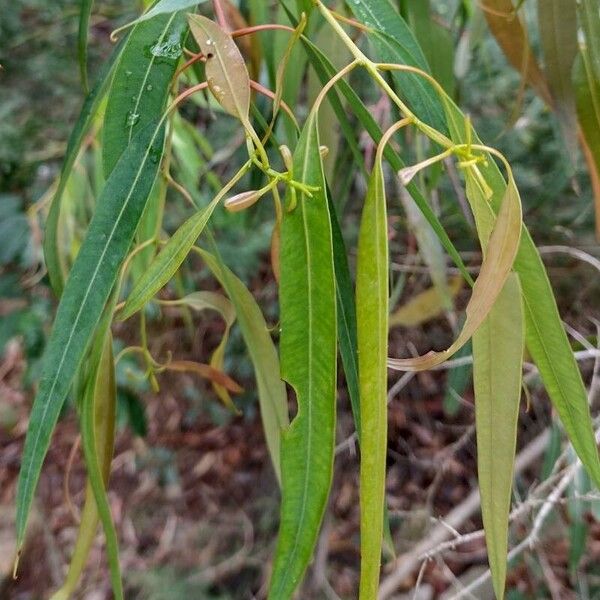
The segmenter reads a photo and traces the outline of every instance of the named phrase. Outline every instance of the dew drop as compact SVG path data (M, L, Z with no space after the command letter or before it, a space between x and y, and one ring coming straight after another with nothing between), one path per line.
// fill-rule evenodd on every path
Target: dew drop
M128 127L132 127L136 125L140 118L140 114L132 111L128 111L126 119L126 124Z
M152 91L153 87L153 85L152 84L148 84L146 87L147 92L148 91Z

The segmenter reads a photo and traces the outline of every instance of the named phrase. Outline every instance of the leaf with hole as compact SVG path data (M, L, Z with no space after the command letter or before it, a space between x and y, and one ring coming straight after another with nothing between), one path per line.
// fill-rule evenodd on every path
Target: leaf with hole
M281 456L282 476L282 502L279 534L268 598L278 599L291 597L306 570L316 543L331 484L334 454L336 401L336 301L331 228L320 153L316 118L313 113L306 122L294 156L294 177L305 184L318 187L311 197L301 196L295 209L284 214L282 228L280 300L281 306L281 375L295 390L299 412L283 435Z

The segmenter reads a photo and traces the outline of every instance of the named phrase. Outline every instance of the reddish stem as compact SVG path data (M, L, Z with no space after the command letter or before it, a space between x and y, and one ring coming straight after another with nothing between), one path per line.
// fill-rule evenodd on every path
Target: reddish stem
M280 30L287 31L293 33L296 31L293 28L285 25L275 24L265 24L261 25L257 25L239 29L232 32L229 34L234 38L241 37L250 34L256 33L261 31L274 30Z

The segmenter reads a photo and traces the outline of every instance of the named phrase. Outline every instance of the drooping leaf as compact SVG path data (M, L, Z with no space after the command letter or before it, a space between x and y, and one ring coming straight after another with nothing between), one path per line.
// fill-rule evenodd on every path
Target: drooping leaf
M521 293L518 276L514 273L509 276L503 289L488 316L473 336L473 373L475 397L478 471L482 514L493 584L497 599L504 597L508 547L508 526L515 455L518 417L522 378L522 362L524 343L524 323Z
M580 19L585 38L585 46L589 55L591 67L595 79L600 81L600 11L596 0L582 0L578 4Z
M471 298L466 309L466 319L458 337L447 350L439 352L430 352L420 357L405 359L389 359L388 366L401 370L418 370L427 369L443 362L467 342L485 319L498 297L512 268L519 245L522 223L520 198L514 181L511 177L497 218L487 246L487 252L483 259L480 272L474 286Z
M157 292L165 286L183 262L208 222L217 204L218 196L213 202L190 217L172 236L162 250L154 259L141 278L137 281L118 316L119 320L125 320L131 316L140 309L155 296Z
M332 238L336 283L337 319L338 340L340 353L353 414L356 432L360 436L360 397L358 377L357 331L355 297L348 261L346 248L335 207L328 193L328 202L332 231Z
M337 357L336 330L336 299L331 231L320 152L316 117L313 113L307 120L294 155L294 177L305 184L319 187L310 198L301 196L295 209L284 214L282 229L280 296L281 310L281 375L295 390L298 406L297 415L283 435L281 459L282 473L282 503L279 536L268 598L277 599L290 598L300 582L312 555L326 505L332 478L335 432L336 361Z
M92 374L97 373L94 381L89 383L94 387L93 395L94 413L94 426L96 446L96 454L98 459L104 487L107 486L110 473L110 468L114 447L116 408L116 390L112 349L111 333L107 330L98 333L99 342L98 346L102 351L92 353L100 356L92 356L91 362L98 357L101 362L92 369ZM96 535L99 518L98 512L91 483L87 481L84 506L82 510L78 534L68 572L63 585L51 598L51 600L68 600L74 592L85 566ZM92 396L88 395L85 400L90 400Z
M454 41L452 32L433 18L431 12L430 0L422 0L418 2L408 2L406 7L408 13L407 20L421 48L434 77L443 87L450 96L454 96L455 87L454 64Z
M367 34L376 51L379 62L396 62L428 70L427 62L419 45L409 27L389 0L354 0L348 3L351 10L357 19L372 29ZM404 97L409 105L425 122L441 131L446 131L446 126L443 108L435 91L429 82L414 74L394 71L392 76L399 94Z
M188 14L188 21L191 32L206 60L205 66L206 78L209 88L216 99L226 112L239 119L245 126L248 122L251 96L250 81L244 58L230 35L223 30L213 21L201 15Z
M594 193L596 217L596 228L597 236L600 237L600 75L597 76L592 64L590 53L588 47L582 47L575 64L573 75L576 99L577 115L582 137L582 145L587 163Z
M78 118L69 138L56 192L52 200L48 216L46 220L44 240L44 257L52 287L57 297L61 296L68 270L68 266L65 262L66 250L60 247L58 232L58 228L62 205L63 195L86 133L97 113L111 79L112 72L120 56L127 38L124 38L114 49L110 57L103 65L93 88L87 97L83 105Z
M438 317L447 309L444 300L437 288L431 287L418 294L397 309L390 315L389 322L390 328L395 326L412 327L420 325ZM462 288L463 284L463 278L459 276L454 276L448 282L448 288L451 298L454 298Z
M225 290L235 308L239 325L255 370L262 421L266 440L277 479L281 483L280 453L282 433L289 424L287 397L284 383L280 378L280 368L278 355L260 308L247 288L222 262L219 258L203 250L198 250L203 259Z
M93 0L81 0L80 5L80 14L78 30L78 58L82 85L85 93L87 94L89 90L88 83L88 70L87 66L88 56L88 37L90 17L93 5Z
M205 2L207 0L161 0L157 2L148 10L138 18L120 27L112 32L111 37L113 40L115 36L124 30L161 15L173 13L188 9Z
M103 132L103 158L104 174L108 177L123 152L137 132L142 130L146 125L161 116L167 100L170 84L182 51L183 40L186 30L186 23L182 13L162 14L151 20L140 23L130 32L114 73L105 114Z
M577 32L577 4L571 0L538 0L538 19L540 31L540 35L544 58L544 69L564 139L569 150L569 154L573 155L577 146L577 133L575 99L571 78L573 64L578 51Z
M593 430L586 389L563 326L550 283L540 256L527 229L523 226L520 245L513 268L519 276L522 288L526 327L526 347L538 368L544 384L574 448L596 486L600 488L600 463ZM480 217L482 222L492 222L500 209L502 200L506 192L506 183L495 162L490 156L486 162L479 165L482 175L493 193L489 204L481 203ZM452 138L455 143L465 143L469 138L475 143L481 143L474 130L467 135L464 115L448 97L445 102Z
M437 217L416 185L411 182L407 187L409 193L440 240L442 245L468 282L473 283L460 255ZM338 86L362 125L375 143L379 143L383 134L379 126L368 109L361 100L353 89L347 82L340 80ZM308 53L312 65L317 72L323 85L337 72L324 54L307 39L303 38L303 42ZM352 140L349 144L357 160L357 164L363 165L362 156L355 139L356 135L333 89L328 95L346 138ZM400 156L389 144L385 149L385 157L395 171L402 169L405 165Z
M116 415L116 392L113 355L112 350L112 337L108 329L103 346L100 346L101 358L86 387L82 408L81 421L82 443L89 483L98 515L103 526L106 542L106 547L113 593L116 600L124 600L119 559L118 541L110 510L106 487L110 471L110 464L112 456ZM110 326L110 314L106 316L107 330ZM96 421L97 415L102 418Z
M491 32L505 55L508 61L546 102L551 103L548 87L541 69L529 44L527 32L511 0L482 0L480 5Z
M360 599L376 598L380 571L384 519L387 440L387 392L388 304L388 239L386 201L382 160L385 137L378 149L373 170L369 182L360 225L358 249L356 284L357 340L359 363L359 377L361 425L360 438L361 457L360 466L360 504L361 558Z
M163 147L164 131L162 124L152 123L136 136L106 183L82 246L68 278L44 356L42 376L31 414L23 454L17 494L17 537L19 545L23 542L28 515L42 464L59 414L76 372L90 343L104 307L115 282L121 265L128 251L158 170Z

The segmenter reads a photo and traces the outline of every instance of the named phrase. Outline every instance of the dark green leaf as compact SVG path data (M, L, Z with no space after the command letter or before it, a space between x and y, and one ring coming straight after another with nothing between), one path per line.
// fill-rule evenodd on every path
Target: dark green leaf
M59 414L72 382L89 345L122 263L128 251L158 170L163 147L164 131L162 124L152 123L137 135L115 168L98 201L98 207L90 224L88 232L67 281L54 324L45 352L42 376L31 414L23 454L17 494L17 515L16 519L18 543L23 541L29 512L43 461Z
M184 15L179 13L161 15L155 18L136 25L129 35L114 73L105 114L103 133L103 162L105 177L110 174L119 158L136 133L161 115L165 106L169 91L169 87L182 51L183 39L187 30Z
M63 195L84 138L100 106L111 78L114 67L121 55L127 38L124 38L115 48L110 57L104 64L98 76L96 84L86 99L69 139L57 189L52 201L49 213L46 221L44 241L44 256L51 284L56 295L61 296L67 274L68 268L64 261L64 251L60 247L58 236L58 228Z

